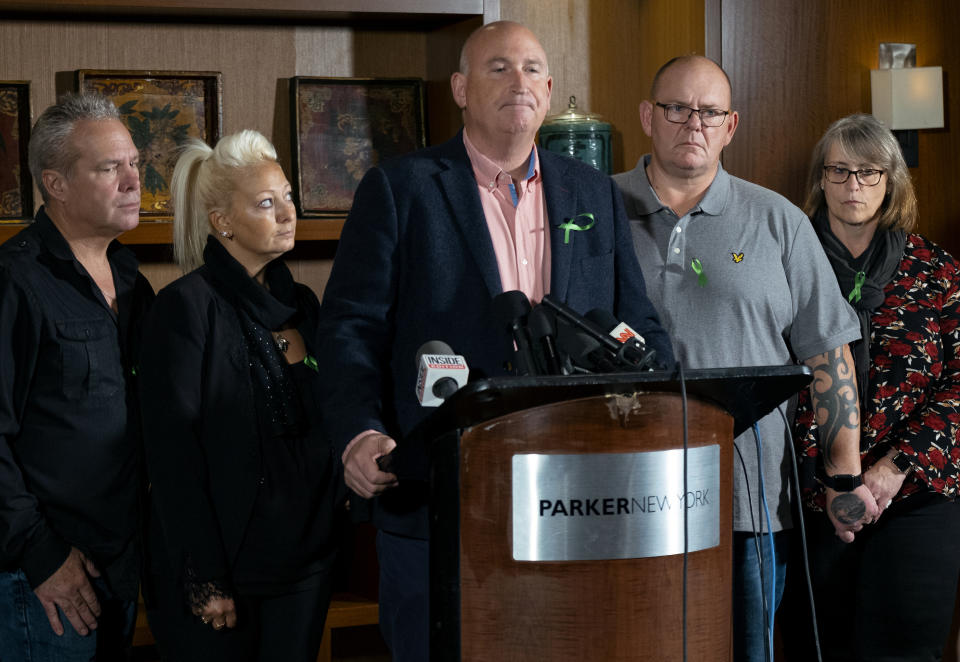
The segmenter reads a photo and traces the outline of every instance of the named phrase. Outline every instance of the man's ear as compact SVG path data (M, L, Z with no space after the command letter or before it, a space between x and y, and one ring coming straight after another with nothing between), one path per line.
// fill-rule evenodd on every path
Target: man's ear
M50 169L46 169L41 172L41 180L45 189L50 197L61 202L66 198L69 183L66 177L58 171Z
M466 76L459 72L454 72L451 77L450 83L454 101L461 110L465 108L466 104Z
M639 112L642 129L648 137L652 137L652 123L654 106L649 100L643 100L639 106Z

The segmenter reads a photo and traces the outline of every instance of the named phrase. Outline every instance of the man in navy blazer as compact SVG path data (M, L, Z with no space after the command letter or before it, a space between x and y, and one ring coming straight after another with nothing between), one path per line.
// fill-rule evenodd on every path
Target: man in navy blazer
M454 98L463 111L464 129L450 141L374 167L363 177L341 236L334 266L323 298L321 374L325 375L324 422L343 459L347 485L362 498L377 496L373 519L379 530L381 628L395 660L428 660L428 586L426 501L423 492L378 469L375 460L392 449L429 411L419 405L415 394L417 349L428 340L444 341L467 359L471 379L505 375L508 341L493 312L492 299L506 289L518 289L512 267L529 269L542 290L580 312L603 307L641 333L665 366L673 363L670 343L647 296L618 189L609 177L575 160L535 149L534 137L549 107L552 84L542 47L531 32L517 23L497 22L478 29L464 44L459 70L450 78ZM589 225L587 214L596 222L590 229L568 231L558 226L573 219L582 229ZM539 240L539 253L519 246L531 236ZM541 264L529 264L528 255L550 256ZM492 165L494 175L485 180L480 171ZM522 219L514 209L535 209ZM505 257L512 273L501 273ZM509 229L494 241L497 227Z

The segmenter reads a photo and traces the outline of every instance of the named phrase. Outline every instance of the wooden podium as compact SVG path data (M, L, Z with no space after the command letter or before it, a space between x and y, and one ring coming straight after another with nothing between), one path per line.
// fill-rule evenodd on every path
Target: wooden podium
M502 378L471 383L438 409L412 437L429 441L429 462L412 454L397 461L401 479L430 476L431 659L435 661L666 661L683 659L684 547L686 543L686 644L690 660L728 660L731 647L732 438L809 382L809 371L801 366L688 371L685 378L688 430L687 489L684 493L683 400L677 375L660 372L562 377Z

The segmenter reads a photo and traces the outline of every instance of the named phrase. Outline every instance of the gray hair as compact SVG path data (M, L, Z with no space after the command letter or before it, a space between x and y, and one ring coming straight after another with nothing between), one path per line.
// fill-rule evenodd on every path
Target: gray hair
M803 209L810 218L826 206L826 200L821 184L826 156L831 147L836 144L846 156L871 164L884 171L887 176L887 193L881 205L878 226L882 230L900 229L908 232L915 225L917 217L917 201L910 174L898 142L893 133L871 114L853 114L840 119L831 124L815 147L810 162L807 183L807 194Z
M174 210L173 242L174 258L185 273L203 265L203 252L211 227L208 216L212 210L228 208L231 196L236 189L236 178L244 169L267 162L277 162L277 153L270 141L257 131L245 130L220 138L214 149L198 139L191 139L185 145L176 163L170 183L170 189Z
M77 122L85 120L95 120L120 119L120 114L113 102L103 95L92 93L68 93L60 98L57 103L47 108L38 119L33 128L29 142L28 153L29 169L44 201L48 203L48 194L42 182L42 171L53 170L68 175L81 155L70 145L70 138Z

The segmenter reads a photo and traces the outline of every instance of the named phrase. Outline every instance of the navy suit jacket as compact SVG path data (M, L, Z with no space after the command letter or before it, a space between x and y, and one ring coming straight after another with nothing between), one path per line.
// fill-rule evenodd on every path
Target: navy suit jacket
M399 441L432 410L420 407L415 394L417 349L426 341L444 341L467 360L471 380L504 375L511 339L496 323L491 300L502 291L498 267L471 164L459 134L451 140L372 168L361 181L340 239L333 269L324 293L321 315L321 373L326 384L324 424L341 453L350 439L368 428L383 431ZM578 161L543 150L539 154L551 243L551 281L548 292L582 314L594 308L604 308L639 332L664 363L673 361L669 340L646 294L619 191L609 177ZM412 496L401 488L382 495L374 521L384 529L400 534L427 537L422 495ZM560 223L588 211L597 221L591 230L571 232L566 245Z

